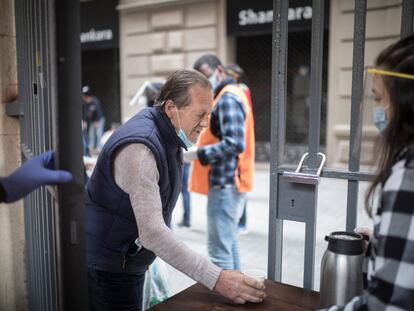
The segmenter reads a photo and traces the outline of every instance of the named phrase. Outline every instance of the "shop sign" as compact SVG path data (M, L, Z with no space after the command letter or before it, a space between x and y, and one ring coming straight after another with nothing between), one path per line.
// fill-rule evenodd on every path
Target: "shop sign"
M104 49L115 48L119 48L119 40L118 11L116 10L117 0L94 0L90 1L80 1L81 19L81 28L80 39L82 50Z
M246 0L228 0L227 5L227 24L228 34L233 35L249 35L255 33L272 33L273 11L273 1L271 0L262 1ZM311 29L312 11L312 0L290 0L288 9L289 31L306 31Z
M113 38L113 32L111 29L99 30L95 31L95 29L91 29L87 32L82 32L80 37L81 41L81 43L98 42L107 41L111 41Z
M248 9L239 11L238 17L239 17L238 21L238 25L241 26L251 25L273 23L273 10L261 11L255 11L250 8ZM312 17L312 6L307 6L303 7L289 8L288 11L288 20L293 21L310 20Z

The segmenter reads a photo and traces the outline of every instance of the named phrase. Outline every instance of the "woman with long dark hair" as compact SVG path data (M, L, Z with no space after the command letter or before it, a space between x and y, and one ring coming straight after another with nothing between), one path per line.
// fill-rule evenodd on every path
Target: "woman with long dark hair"
M379 159L378 172L367 194L366 201L368 212L374 219L374 231L370 241L370 256L368 274L368 288L365 294L354 298L344 307L333 306L328 310L373 310L377 311L386 310L414 310L414 34L404 39L399 41L382 51L376 60L375 67L368 69L367 82L371 79L372 85L368 91L372 92L374 103L373 114L374 122L382 135L378 155ZM378 207L374 211L370 203L377 189L382 189Z

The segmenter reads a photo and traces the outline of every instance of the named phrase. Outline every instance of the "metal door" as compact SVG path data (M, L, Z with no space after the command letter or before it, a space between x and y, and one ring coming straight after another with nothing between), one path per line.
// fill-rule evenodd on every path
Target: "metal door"
M287 37L288 31L288 0L274 0L272 62L272 94L271 163L269 221L269 242L268 277L276 281L281 281L282 271L283 220L292 220L305 223L305 248L303 288L312 289L314 279L316 214L318 191L318 183L304 183L303 179L299 182L290 180L282 175L289 175L295 168L284 163L286 104L286 65L288 45ZM369 181L372 175L360 171L361 136L362 118L359 108L363 93L364 58L367 0L355 0L351 109L350 142L348 170L342 170L324 168L321 176L329 178L343 179L348 181L347 202L346 229L350 231L355 227L357 218L357 206L359 181ZM321 103L322 70L323 50L324 0L313 0L312 34L311 51L311 80L310 91L311 97L309 119L309 137L307 166L303 173L315 176L320 164L318 157L319 148ZM413 0L402 0L401 38L413 32Z
M44 187L27 196L24 201L26 247L27 253L28 302L30 310L46 311L67 310L86 310L86 299L87 295L84 241L83 206L83 174L81 128L79 15L79 1L15 0L16 42L17 50L19 101L22 112L20 116L22 157L24 161L47 150L56 150L55 165L71 171L74 177L74 182L58 187Z

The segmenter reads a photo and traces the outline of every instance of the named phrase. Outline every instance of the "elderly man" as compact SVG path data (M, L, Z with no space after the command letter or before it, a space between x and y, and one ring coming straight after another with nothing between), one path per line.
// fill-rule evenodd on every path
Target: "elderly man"
M210 83L204 76L193 70L181 70L171 75L161 89L155 107L144 109L115 131L103 148L94 171L87 185L86 205L87 209L87 238L88 272L90 310L141 310L142 293L145 271L157 256L211 290L215 290L236 303L259 302L265 297L263 285L237 271L231 270L224 270L194 252L176 238L169 228L172 212L180 192L182 173L182 148L186 149L196 142L202 130L207 127L212 103L212 92Z

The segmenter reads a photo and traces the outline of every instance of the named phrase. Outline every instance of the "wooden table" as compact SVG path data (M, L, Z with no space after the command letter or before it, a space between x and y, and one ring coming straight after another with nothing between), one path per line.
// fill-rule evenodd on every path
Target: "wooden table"
M215 292L209 290L200 284L196 284L192 286L150 309L154 311L206 311L249 310L278 311L306 311L318 309L319 303L319 294L320 293L284 284L267 280L265 281L267 298L263 302L258 304L250 303L243 305L232 304L226 299Z

